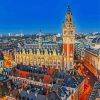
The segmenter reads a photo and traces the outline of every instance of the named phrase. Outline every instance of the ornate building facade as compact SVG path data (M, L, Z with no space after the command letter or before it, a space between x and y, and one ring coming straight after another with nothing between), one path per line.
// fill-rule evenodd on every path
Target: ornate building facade
M88 48L84 50L84 54L85 52L83 59L84 63L87 67L96 77L100 79L100 49L95 50L90 48Z
M66 16L65 22L63 26L62 43L62 48L56 48L58 47L53 48L52 46L49 48L44 48L42 43L41 42L41 34L38 41L38 48L28 49L23 49L19 51L18 50L15 54L15 59L16 63L20 64L21 63L25 65L38 65L42 66L40 65L51 66L56 66L54 67L68 70L73 68L74 58L74 42L75 34L74 36L75 29L72 18L72 14L69 5L68 8Z
M62 34L63 42L63 49L64 63L64 67L68 66L67 67L68 70L73 68L74 56L74 45L75 33L74 35L75 31L75 27L72 19L72 14L69 6L68 9L66 16L65 22L63 26L63 36Z

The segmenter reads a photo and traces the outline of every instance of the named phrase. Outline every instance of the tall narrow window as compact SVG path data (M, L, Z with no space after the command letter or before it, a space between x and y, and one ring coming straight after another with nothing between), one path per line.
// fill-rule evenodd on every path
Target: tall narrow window
M70 19L70 23L72 21L71 17Z

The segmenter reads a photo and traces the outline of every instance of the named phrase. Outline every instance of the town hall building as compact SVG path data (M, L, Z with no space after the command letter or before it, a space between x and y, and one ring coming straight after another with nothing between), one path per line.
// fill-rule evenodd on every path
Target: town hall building
M50 66L55 66L58 70L58 68L66 70L73 69L74 61L74 45L75 33L74 35L75 31L75 28L72 17L72 13L69 5L68 8L65 18L65 21L63 25L62 32L62 48L59 48L56 43L55 46L47 47L49 48L44 47L43 43L41 42L42 40L41 33L39 36L38 45L37 43L38 47L39 48L31 48L33 49L24 48L20 50L17 50L15 54L15 62L18 64L29 65L33 66L34 65L43 66L41 65ZM53 45L53 43L51 44Z

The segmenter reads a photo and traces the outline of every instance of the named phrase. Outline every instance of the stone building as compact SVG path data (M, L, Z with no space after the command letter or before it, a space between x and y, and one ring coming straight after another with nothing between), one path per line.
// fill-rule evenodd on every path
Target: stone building
M2 52L0 52L0 68L3 67L4 67L4 56Z
M91 47L95 49L96 49L100 48L100 35L98 36L92 40Z
M85 54L83 59L85 64L86 64L89 70L97 77L100 77L100 53L100 49L97 49L95 50L91 48L87 48L86 50L85 48ZM98 75L99 75L99 76L98 76Z
M24 48L20 50L15 53L15 59L16 63L20 64L21 63L25 65L38 65L43 66L41 65L51 66L55 66L56 68L67 69L65 70L73 69L74 55L74 40L75 36L74 31L75 33L75 27L72 19L72 15L69 5L68 8L67 13L65 19L65 20L62 31L62 47L59 47L58 44L53 44L53 41L51 45L52 46L47 46L45 47L43 43L41 43L42 38L40 33L40 36L39 34L38 47L36 48L30 49ZM46 45L50 45L48 44L50 43L46 44Z

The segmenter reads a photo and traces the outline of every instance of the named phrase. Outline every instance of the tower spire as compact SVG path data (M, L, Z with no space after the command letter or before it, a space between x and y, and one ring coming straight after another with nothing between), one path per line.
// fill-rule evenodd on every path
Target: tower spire
M71 9L69 4L68 3L67 14L71 14Z
M66 17L63 27L63 38L62 36L63 40L63 47L64 61L64 66L65 70L67 66L67 70L68 70L73 68L74 58L74 42L75 34L74 36L75 29L72 18L72 15L71 10L69 4L68 6L66 16Z
M66 22L72 22L72 14L71 9L69 4L68 6L66 16Z

